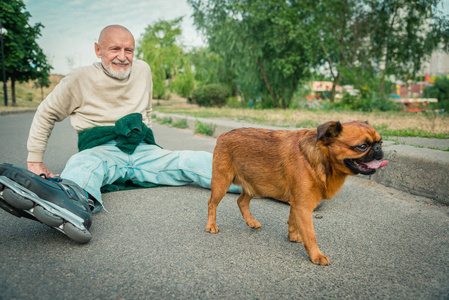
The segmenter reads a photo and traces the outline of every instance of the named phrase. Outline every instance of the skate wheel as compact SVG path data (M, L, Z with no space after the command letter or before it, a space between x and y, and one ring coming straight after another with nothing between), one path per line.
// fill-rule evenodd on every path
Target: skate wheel
M20 218L21 216L21 215L17 210L17 209L9 204L5 201L1 199L0 200L0 208L6 211L15 216Z
M41 206L37 205L34 209L34 216L41 222L47 225L52 227L56 227L60 226L63 222L63 219L51 213L47 210Z
M34 205L34 203L30 200L22 197L18 195L10 189L9 188L5 188L3 192L3 196L4 200L14 207L24 210L26 210L31 209Z
M91 233L87 230L81 230L76 227L72 224L68 222L64 224L63 228L66 235L73 240L79 243L80 243L84 244L89 242L92 237Z

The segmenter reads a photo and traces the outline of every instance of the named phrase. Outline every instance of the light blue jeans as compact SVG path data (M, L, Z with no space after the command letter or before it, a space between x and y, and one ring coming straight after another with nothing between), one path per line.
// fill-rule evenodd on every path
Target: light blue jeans
M114 183L117 179L122 178L134 179L143 182L150 182L158 185L179 186L195 183L202 187L210 189L212 173L212 154L204 151L173 151L162 149L157 146L141 143L131 155L125 153L115 146L116 142L112 141L99 146L79 152L70 158L61 174L61 178L72 180L92 196L103 206L100 190L102 186ZM241 193L241 188L232 184L228 192Z

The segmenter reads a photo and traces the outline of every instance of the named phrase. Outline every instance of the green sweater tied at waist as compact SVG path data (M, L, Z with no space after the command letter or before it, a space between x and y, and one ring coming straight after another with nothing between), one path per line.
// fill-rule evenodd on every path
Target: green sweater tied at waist
M132 154L140 143L144 142L148 144L156 145L152 130L145 125L142 121L142 115L138 113L133 113L123 117L116 121L115 126L102 126L85 129L78 134L78 147L79 151L89 149L103 144L112 140L116 140L117 144L116 145L119 149L128 154Z
M78 134L78 147L79 151L89 149L103 144L112 140L116 140L116 145L119 149L128 154L132 154L140 143L143 142L160 147L155 142L152 130L145 125L142 121L142 115L138 113L133 113L123 117L116 121L115 126L102 126L85 129ZM157 187L158 185L148 182L143 182L128 178L120 178L112 184L101 187L101 192L105 193L114 191L141 188L146 188Z

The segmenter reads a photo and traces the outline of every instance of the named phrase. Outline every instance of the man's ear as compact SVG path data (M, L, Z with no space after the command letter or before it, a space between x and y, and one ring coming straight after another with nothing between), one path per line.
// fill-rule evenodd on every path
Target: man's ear
M324 141L330 138L334 138L338 136L341 132L342 130L342 126L340 122L338 121L332 121L325 123L317 127L317 141L320 140Z
M101 51L100 47L98 43L95 43L94 48L95 46L95 52L97 57L100 58L101 58Z

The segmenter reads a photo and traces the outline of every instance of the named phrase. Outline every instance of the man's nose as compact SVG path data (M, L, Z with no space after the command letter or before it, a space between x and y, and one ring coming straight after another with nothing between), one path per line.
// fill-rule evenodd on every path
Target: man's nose
M126 60L125 50L121 50L121 52L120 50L117 56L118 59L123 62L123 61L127 61Z

